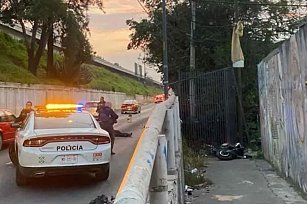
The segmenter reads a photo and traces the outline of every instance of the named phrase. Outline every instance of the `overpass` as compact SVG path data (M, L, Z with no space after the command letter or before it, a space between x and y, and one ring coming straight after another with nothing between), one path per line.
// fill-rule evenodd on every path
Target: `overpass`
M93 55L91 64L95 65L99 67L103 67L110 71L133 79L138 80L144 83L161 87L162 86L161 82L156 81L148 77L142 76L144 75L139 75L115 63L112 63L99 57ZM4 32L8 34L15 39L19 40L23 40L24 39L23 35L22 28L19 24L14 25L10 25L0 22L0 31ZM54 44L54 50L58 52L62 51L61 50L61 44L59 40L56 40ZM26 32L29 37L32 35L31 30L31 29L27 27ZM40 39L41 33L37 31L36 39Z

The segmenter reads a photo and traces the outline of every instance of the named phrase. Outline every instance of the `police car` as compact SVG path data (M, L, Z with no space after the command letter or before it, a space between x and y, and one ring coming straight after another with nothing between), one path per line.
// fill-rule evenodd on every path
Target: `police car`
M15 151L10 151L10 158L16 165L16 185L21 186L26 185L32 178L46 176L89 173L93 173L98 181L106 180L109 176L110 161L111 155L111 141L109 135L105 130L101 129L98 123L90 113L85 111L81 111L81 106L72 104L49 104L44 108L30 113L23 125L13 124L12 126L19 128L16 134L15 143L13 147Z

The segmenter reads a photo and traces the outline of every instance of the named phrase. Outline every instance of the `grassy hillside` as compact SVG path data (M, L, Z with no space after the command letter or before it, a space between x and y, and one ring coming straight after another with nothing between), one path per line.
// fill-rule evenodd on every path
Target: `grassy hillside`
M47 79L45 76L46 60L46 56L43 56L41 60L38 72L38 77L34 76L26 69L27 65L27 54L26 49L22 42L16 41L6 34L0 31L0 81L7 82L14 82L26 84L46 84L63 85L63 83L56 79ZM87 88L98 89L102 90L122 92L129 94L153 95L158 93L162 91L154 87L144 85L140 82L111 72L102 67L98 67L93 65L89 65L89 68L93 76L93 80L87 85L84 86Z

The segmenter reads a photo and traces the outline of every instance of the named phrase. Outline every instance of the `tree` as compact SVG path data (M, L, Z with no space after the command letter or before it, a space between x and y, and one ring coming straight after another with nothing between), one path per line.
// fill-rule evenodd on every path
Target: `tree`
M80 23L73 12L69 11L66 18L63 22L61 41L63 54L64 54L64 58L63 62L58 62L57 67L59 74L62 80L69 83L80 83L80 81L84 83L91 79L89 75L88 77L87 69L81 66L82 64L91 60L92 53L92 49L90 44L86 36L85 31L82 30L82 23ZM84 79L80 80L81 75L85 77ZM81 70L84 72L81 74Z
M89 6L95 6L102 10L103 6L103 0L88 0L84 1L76 0L66 0L65 2L66 10L65 12L69 11L73 11L74 15L74 17L78 19L80 26L81 24L80 29L83 31L89 32L88 23L89 25L89 20L87 12L89 8ZM53 46L55 39L60 37L62 34L63 28L62 30L63 23L62 25L61 21L65 21L66 12L64 16L60 15L61 16L55 15L55 17L60 17L60 19L58 18L53 18L50 22L50 30L52 30L53 31L49 33L48 44L47 72L50 77L52 77L56 76L56 70L54 66L53 65Z
M230 48L232 29L234 22L234 9L233 0L221 1L224 3L217 3L220 1L208 1L196 0L197 7L196 32L195 40L196 48L196 66L198 70L212 70L230 66L231 65L230 54ZM241 0L239 6L239 16L245 25L243 42L247 42L248 44L259 43L266 46L276 47L274 42L282 36L288 36L295 30L294 23L298 18L290 18L286 15L295 8L276 5L288 3L284 0L275 4L268 0L256 1L264 5L256 4L250 4L250 0ZM183 71L189 70L189 45L190 39L189 35L190 31L191 11L189 1L185 1L169 2L168 7L168 48L170 76L172 81L176 80L178 70ZM132 19L126 22L132 32L128 49L146 49L149 54L146 61L155 65L162 71L162 18L160 1L148 0L144 0L146 7L149 11L149 17L138 22ZM245 43L242 43L248 61L250 56L248 55L259 56L258 52L262 53L261 57L268 53L271 49L264 50L258 47L256 52L251 52ZM255 67L255 64L247 64L248 67Z
M75 16L82 25L82 30L86 30L89 31L88 26L89 18L88 20L87 11L90 5L95 5L102 9L103 0L89 0L85 1L75 0L68 0L66 1L60 0L0 0L0 20L5 23L8 23L12 25L19 24L22 28L24 40L28 55L28 68L31 73L35 75L37 74L37 69L42 56L48 41L48 54L47 73L52 76L54 71L53 66L53 50L54 38L58 37L53 35L55 33L61 34L54 31L61 31L61 22L66 16L66 11L71 10L75 12ZM28 32L26 26L30 26L31 33L31 37L28 37Z
M257 68L257 64L270 52L280 44L276 41L281 41L286 38L296 30L296 25L301 16L290 16L289 13L294 13L300 8L286 5L291 1L281 0L275 3L269 0L259 0L254 3L249 0L239 0L239 19L243 21L245 26L244 31L244 35L241 41L242 48L245 56L245 67L242 71L243 93L243 104L246 114L248 122L253 122L255 117L253 117L258 111ZM194 40L196 49L196 71L210 71L232 66L230 55L231 51L231 37L234 24L234 13L235 9L233 0L214 1L196 0L196 32ZM176 82L178 79L178 72L189 72L189 54L191 10L189 0L183 1L169 1L167 6L168 10L168 44L169 70L170 82ZM128 49L144 49L148 54L146 62L151 63L158 67L158 71L162 73L162 20L161 5L160 1L150 0L145 0L144 2L149 13L148 18L140 21L128 20L127 24L132 32Z
M28 57L28 68L31 73L35 75L37 74L37 69L42 55L45 49L50 32L52 32L50 28L50 22L55 18L59 19L59 16L63 15L66 9L64 3L60 0L50 0L46 1L42 0L0 0L1 12L1 16L0 20L5 23L8 23L12 25L19 24L22 28L25 45L27 49ZM26 28L29 24L31 27L31 34ZM28 36L29 33L31 37Z

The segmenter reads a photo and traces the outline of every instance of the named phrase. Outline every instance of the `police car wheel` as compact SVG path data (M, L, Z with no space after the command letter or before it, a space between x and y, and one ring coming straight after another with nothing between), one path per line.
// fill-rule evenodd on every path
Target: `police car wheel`
M20 168L16 167L16 182L17 186L24 186L28 184L29 180L29 178L22 174L19 169Z
M3 146L3 138L1 132L0 134L0 150L2 150Z
M107 164L103 167L102 166L102 171L100 172L95 174L96 181L104 181L108 179L109 178L109 174L110 166L111 165Z

